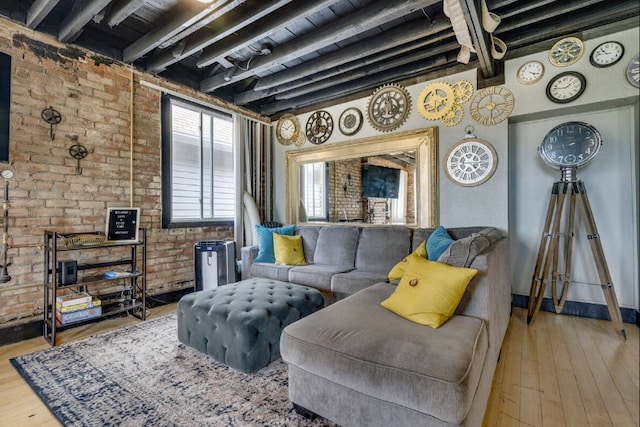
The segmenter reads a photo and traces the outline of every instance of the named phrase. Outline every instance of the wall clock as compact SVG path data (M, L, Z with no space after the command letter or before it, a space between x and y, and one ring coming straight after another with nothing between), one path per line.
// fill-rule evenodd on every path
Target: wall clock
M549 131L543 139L542 143L538 150L543 160L549 165L556 168L579 167L584 165L593 159L598 153L602 144L602 139L598 130L589 124L582 122L566 122L555 127Z
M372 126L378 130L385 132L393 130L397 128L404 123L409 114L411 106L410 95L406 89L398 85L385 85L375 90L369 101L368 108L368 118Z
M539 61L529 61L520 66L517 72L516 77L519 83L526 85L533 84L537 82L543 77L545 69L543 64Z
M630 84L637 88L640 88L640 53L628 63L626 71L626 77Z
M327 111L319 110L312 114L307 121L305 130L307 139L312 143L317 145L325 142L332 134L334 125L332 116Z
M549 61L556 66L563 67L571 65L577 62L582 56L584 52L584 45L582 41L575 37L567 37L560 40L553 45L549 53Z
M483 125L494 125L499 123L506 119L513 110L515 101L512 92L504 87L491 86L478 91L472 100L469 108L472 118L477 122Z
M567 71L554 76L549 82L546 89L546 94L549 100L556 103L568 103L573 101L582 95L586 87L586 79L582 74L574 71Z
M452 86L445 82L436 82L426 86L424 90L421 93L417 102L418 110L423 117L428 120L439 120L449 112L455 103L455 93Z
M292 114L288 113L280 117L276 126L276 136L279 142L283 145L289 145L298 139L300 135L300 126L297 117Z
M450 148L445 157L445 172L449 179L458 185L470 187L479 185L489 180L495 172L497 165L497 155L495 150L491 144L472 135L467 135L464 139L456 143Z
M362 113L359 108L352 107L344 110L340 116L338 124L340 132L345 135L348 136L356 134L360 129L363 122L363 118Z
M590 63L594 66L600 68L608 67L613 65L620 61L624 53L624 47L621 43L614 41L608 41L599 45L593 49L590 55Z

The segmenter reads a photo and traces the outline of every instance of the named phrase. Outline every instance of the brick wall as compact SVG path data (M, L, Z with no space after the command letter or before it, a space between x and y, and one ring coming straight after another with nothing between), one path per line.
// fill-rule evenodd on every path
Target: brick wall
M133 77L133 205L141 208L141 226L148 228L148 293L152 295L192 286L192 248L195 241L216 239L231 240L234 231L229 227L161 230L160 134L160 93L139 83L144 80L214 105L228 107L224 102L138 71L132 73L129 67L86 50L59 43L53 38L31 31L0 17L0 52L12 57L10 133L10 162L15 174L10 183L9 233L12 237L12 247L8 250L10 282L0 285L0 328L43 318L43 255L41 249L44 229L64 233L104 230L106 207L129 206L131 194L130 177L131 81ZM42 110L51 106L61 113L63 119L55 128L55 140L49 138L49 126L41 117ZM76 174L77 161L69 155L69 146L81 143L90 152L80 163L82 174ZM88 262L92 255L87 251L75 255Z

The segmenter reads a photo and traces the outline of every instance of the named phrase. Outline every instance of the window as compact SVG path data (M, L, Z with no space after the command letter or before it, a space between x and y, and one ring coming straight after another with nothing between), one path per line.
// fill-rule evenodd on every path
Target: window
M326 167L323 161L318 163L313 163L303 164L300 169L301 173L300 181L301 197L308 221L324 221L328 220L326 204Z
M235 209L235 188L233 150L233 120L230 115L165 95L162 101L162 182L163 204L162 221L163 228L202 226L233 222Z

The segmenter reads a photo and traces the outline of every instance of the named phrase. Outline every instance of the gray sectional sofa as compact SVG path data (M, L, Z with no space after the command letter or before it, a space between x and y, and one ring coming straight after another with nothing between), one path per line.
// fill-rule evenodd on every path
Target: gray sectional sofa
M284 328L281 339L281 356L289 366L289 397L296 407L318 414L343 426L481 426L501 346L511 312L511 292L507 241L500 233L490 232L488 246L475 257L469 258L470 266L479 271L470 283L453 317L438 329L412 323L379 305L394 292L395 285L386 282L387 273L400 260L430 236L432 229L411 229L399 226L305 226L297 227L296 233L302 235L305 253L310 264L306 266L283 266L252 264L249 259L256 250L243 247L245 272L252 276L267 277L315 287L326 292L336 292L347 297ZM485 227L448 228L449 234L457 240L482 231Z

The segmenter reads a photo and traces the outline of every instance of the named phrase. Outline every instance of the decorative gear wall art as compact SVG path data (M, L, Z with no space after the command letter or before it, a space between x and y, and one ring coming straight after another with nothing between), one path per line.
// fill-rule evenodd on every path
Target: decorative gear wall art
M462 105L455 103L449 112L441 118L441 123L449 127L455 126L461 122L464 116L464 110Z
M420 94L417 105L420 113L426 120L439 120L451 110L455 102L455 99L453 87L447 83L443 82L436 82L427 86Z
M515 101L514 97L511 91L505 87L501 87L491 86L478 91L474 97L469 108L471 116L477 123L487 126L495 125L505 120L510 115L513 110Z
M380 87L376 89L369 100L368 109L368 119L371 125L376 129L383 132L391 131L401 126L405 121L410 113L411 103L410 95L404 87L394 84L388 84Z
M474 92L474 88L472 83L467 80L459 80L452 85L453 89L454 89L455 103L460 105L464 104L470 100Z

